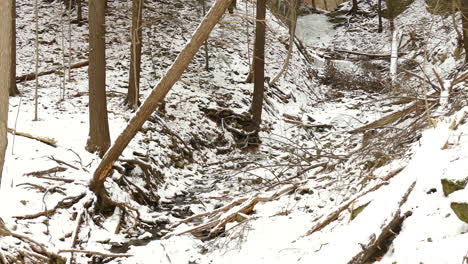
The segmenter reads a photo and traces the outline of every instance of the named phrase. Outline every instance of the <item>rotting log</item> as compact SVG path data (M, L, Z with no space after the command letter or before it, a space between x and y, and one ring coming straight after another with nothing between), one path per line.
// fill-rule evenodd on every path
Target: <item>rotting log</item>
M211 8L205 17L194 33L191 39L182 50L174 62L144 102L135 113L128 123L127 126L117 138L113 145L108 149L93 175L93 178L90 184L90 188L99 196L105 195L105 190L103 184L106 178L109 174L115 162L146 121L156 109L163 100L172 87L178 80L189 64L192 59L211 32L233 0L218 0Z
M36 79L36 77L48 75L56 73L61 71L65 69L65 67L60 67L55 69L42 72L41 72L36 75L36 73L31 73L16 77L16 83L20 83L20 82L32 80ZM83 67L88 66L89 62L90 61L82 61L84 62L77 63L70 66L70 69L75 69Z

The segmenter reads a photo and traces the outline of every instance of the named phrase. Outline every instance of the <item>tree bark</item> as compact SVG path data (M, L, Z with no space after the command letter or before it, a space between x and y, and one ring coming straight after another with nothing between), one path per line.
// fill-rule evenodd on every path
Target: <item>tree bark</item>
M86 149L90 152L99 152L99 156L102 157L110 146L110 139L108 123L106 96L106 72L105 49L105 8L104 1L100 0L90 0L89 3L89 65L88 69L89 81L89 111L90 123L89 136Z
M378 16L378 33L381 33L383 31L382 18L382 0L378 0L378 10L377 8Z
M256 34L254 52L255 57L254 58L254 89L252 105L251 109L252 113L252 119L254 124L254 129L258 129L260 127L262 111L263 104L264 90L264 66L265 32L265 24L266 4L266 0L257 0L256 29Z
M77 0L76 5L77 3L77 24L80 25L81 25L83 20L82 15L82 0Z
M465 57L465 62L468 62L468 0L463 0L462 5L462 17L463 31L464 39Z
M187 43L165 75L158 83L147 98L127 124L127 126L118 137L115 142L102 159L95 172L89 188L99 195L104 188L103 184L110 171L112 166L132 139L141 128L144 123L151 115L162 101L172 87L177 81L185 70L196 53L207 38L214 27L218 22L230 4L232 0L218 0L211 8L193 35L191 40Z
M357 0L352 0L352 7L350 11L351 14L355 15L357 12L358 8L358 4Z
M0 183L1 185L2 172L4 164L7 144L7 135L8 105L9 87L11 83L11 68L13 67L12 62L12 41L13 31L11 26L13 18L13 8L14 0L2 0L0 3L0 32L2 32L2 36L0 39Z
M132 28L131 33L132 37L131 50L131 59L130 64L129 83L127 97L126 99L129 107L136 110L139 104L140 73L141 65L142 34L142 22L143 0L133 0L132 15Z
M19 94L19 92L16 85L16 0L12 0L12 14L11 25L12 29L11 44L11 63L12 67L10 69L10 80L11 82L9 86L9 95L12 96Z
M269 86L274 86L281 76L286 72L289 65L290 60L292 56L294 44L297 20L297 13L299 6L299 0L291 0L291 3L290 1L291 6L289 18L290 22L289 29L289 42L288 53L282 68L278 74L269 82Z

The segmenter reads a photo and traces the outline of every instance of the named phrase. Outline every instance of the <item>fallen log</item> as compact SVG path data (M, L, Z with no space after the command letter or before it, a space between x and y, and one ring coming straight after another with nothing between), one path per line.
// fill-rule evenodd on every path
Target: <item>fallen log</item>
M363 56L371 58L380 59L389 59L391 58L391 54L376 54L368 53L353 51L342 49L336 49L333 51L337 52L346 53L354 55ZM407 55L407 53L401 52L400 53L399 51L398 56L402 56Z
M46 144L55 148L56 147L57 147L56 143L58 143L53 139L44 137L34 136L30 134L22 132L15 131L14 129L8 128L8 132L14 135L16 135L39 141L40 142Z
M16 77L16 83L19 83L25 81L35 80L37 77L47 75L53 74L69 67L65 66L63 67L59 67L55 69L42 72L41 72L36 75L36 73L31 73ZM84 62L77 63L70 66L70 69L74 69L84 67L84 66L88 66L89 62L90 61L82 61Z
M417 110L425 104L427 102L424 100L418 100L410 106L404 109L385 116L369 124L353 130L349 133L354 134L361 133L371 129L375 129L384 127L397 121L401 118ZM439 103L436 101L432 101L428 103L432 105ZM429 97L434 95L437 93L432 93L432 94L427 97Z
M385 254L389 247L392 242L401 229L402 224L405 219L412 215L411 211L405 212L407 213L401 215L400 208L395 213L391 220L383 228L381 232L378 237L374 234L371 235L370 240L365 246L361 244L362 250L349 261L348 264L358 264L373 263ZM405 203L414 188L416 182L413 182L403 196L401 200L398 204L399 208Z

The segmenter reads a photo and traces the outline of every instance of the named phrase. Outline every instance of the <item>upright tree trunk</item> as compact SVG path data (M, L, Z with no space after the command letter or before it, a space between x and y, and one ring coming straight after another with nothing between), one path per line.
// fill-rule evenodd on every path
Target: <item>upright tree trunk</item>
M265 26L266 4L266 0L257 0L257 4L256 23L256 33L254 52L255 55L254 60L254 89L252 105L251 109L252 113L252 119L254 123L254 129L258 129L260 127L262 111L263 104L264 90L264 66L265 62L264 60L265 38Z
M13 33L11 24L13 19L13 8L14 0L0 0L0 32L2 32L2 37L0 37L0 183L1 185L2 172L5 159L5 153L7 145L7 131L8 109L8 105L9 87L11 83L11 68L13 67L11 58L12 54L12 41Z
M9 95L12 96L19 94L19 92L16 85L16 0L12 0L12 14L11 25L12 29L11 44L11 61L10 76Z
M103 0L89 0L89 65L88 69L89 81L89 107L90 127L88 140L86 149L91 152L99 152L101 158L110 146L110 140L108 124L106 97L106 72L105 49L105 5Z
M77 0L76 5L77 3L77 24L80 26L81 25L83 20L82 15L82 0Z
M131 33L132 37L131 50L131 59L130 64L129 83L127 97L127 102L130 108L137 110L139 103L139 93L141 61L142 37L142 22L143 0L133 0L132 15L132 28Z
M465 56L465 62L468 62L468 0L463 0L462 5L462 19L464 40Z
M382 0L378 0L378 11L377 9L378 15L378 31L380 34L383 30L382 19Z
M104 193L104 187L103 183L111 170L112 166L132 139L141 128L145 121L148 119L165 97L168 92L177 81L185 70L196 53L207 38L214 27L218 22L228 7L232 0L218 0L211 8L193 35L191 40L184 47L177 57L175 61L164 76L158 83L144 102L129 121L127 126L118 137L115 142L102 159L95 172L92 180L90 184L90 189L94 191L102 200Z
M357 0L352 0L352 7L350 11L350 13L354 15L355 14L357 13L358 8L358 4Z

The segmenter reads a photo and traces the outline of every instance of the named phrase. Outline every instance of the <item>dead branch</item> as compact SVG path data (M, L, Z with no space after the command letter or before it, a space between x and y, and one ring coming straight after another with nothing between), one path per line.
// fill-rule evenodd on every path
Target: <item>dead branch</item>
M65 69L63 68L65 67L59 67L55 69L42 72L41 72L36 75L36 73L31 73L16 77L16 83L19 83L25 81L33 80L40 76L48 75L60 72ZM90 61L82 61L84 62L77 63L73 65L70 66L70 69L74 69L79 68L86 66L88 66L89 62Z
M49 156L49 159L54 161L60 165L65 165L76 170L80 170L77 167L70 164L64 161L57 159L53 156Z
M10 246L6 240L0 249L0 261L2 264L17 263L25 263L23 258L29 258L33 260L33 263L65 263L65 259L56 254L49 251L45 245L25 235L13 232L8 229L0 218L0 237L11 236L19 240L20 241L12 241ZM6 255L2 254L6 247Z
M209 235L210 237L221 231L227 223L235 221L237 219L246 220L245 216L250 214L257 203L262 202L266 202L274 200L286 193L290 192L296 189L305 182L298 183L293 183L289 186L278 191L268 196L261 196L246 198L241 198L234 201L227 205L213 211L199 214L188 218L177 223L175 227L182 223L186 223L195 219L211 215L215 215L206 221L207 222L182 231L169 233L163 238L168 238L174 235L179 235L187 233L200 234L201 232L210 230Z
M346 53L354 55L363 56L371 58L380 59L390 59L392 55L388 54L375 54L360 52L347 50L341 49L336 49L333 51L337 52ZM399 52L398 54L399 58L401 56L407 55L407 53L401 52Z
M329 224L339 218L337 217L352 204L359 199L365 195L369 193L377 190L384 185L386 185L389 183L385 182L381 182L373 187L366 191L361 194L358 194L355 198L351 199L340 206L334 211L330 213L325 217L322 217L323 220L320 221L311 228L305 235L305 236L309 236L313 233L322 229ZM321 219L319 218L320 219L315 219L317 220Z
M104 257L118 258L119 257L131 257L134 255L126 254L120 254L106 253L94 251L85 250L71 249L64 249L58 251L58 254L65 253L80 253L85 254L96 255Z
M42 176L48 174L54 174L58 172L62 172L67 170L66 168L57 166L47 170L38 171L32 172L25 174L25 176Z
M47 216L47 217L53 214L59 209L68 209L80 200L87 194L85 193L81 193L80 195L76 196L67 197L58 202L53 209L48 210L41 212L33 214L21 216L14 216L14 218L23 220L26 219L33 219L42 216Z
M56 143L58 143L53 139L42 137L34 136L30 134L22 132L15 131L14 129L8 128L8 132L14 135L16 135L39 141L40 142L48 145L53 147L57 147Z
M390 222L385 226L383 228L380 234L376 239L376 234L372 234L370 240L366 246L362 246L363 250L360 252L349 261L348 264L358 264L371 263L375 261L384 254L385 254L389 246L401 229L402 224L404 220L413 214L410 210L401 216L400 209L398 209L395 213ZM398 205L399 208L406 202L408 198L415 186L416 182L413 182L403 196Z
M354 134L361 133L371 129L381 128L386 126L395 122L401 118L413 112L418 110L420 107L424 106L425 101L423 100L418 100L410 106L404 109L385 116L369 124L353 130L349 133ZM438 104L434 100L433 104ZM434 93L430 95L430 96L434 95Z

